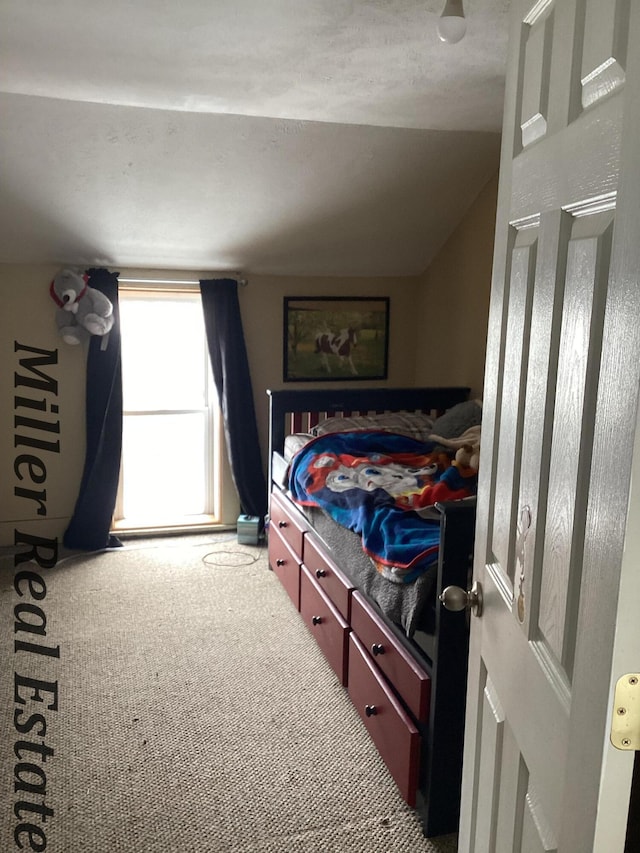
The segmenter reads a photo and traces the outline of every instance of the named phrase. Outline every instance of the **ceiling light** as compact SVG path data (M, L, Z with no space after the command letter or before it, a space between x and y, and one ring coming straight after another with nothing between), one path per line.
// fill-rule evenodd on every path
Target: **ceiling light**
M447 0L446 4L440 17L438 22L437 29L438 35L441 41L451 44L459 42L464 36L466 32L466 20L464 14L463 4L462 0Z

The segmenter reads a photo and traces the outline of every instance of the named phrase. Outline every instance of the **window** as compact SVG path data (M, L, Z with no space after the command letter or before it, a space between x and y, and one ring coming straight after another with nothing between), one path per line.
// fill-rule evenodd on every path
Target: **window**
M210 370L199 290L189 287L131 288L121 285L119 295L122 342L123 402L123 443L120 479L115 516L116 529L180 527L207 524L230 523L232 519L223 510L222 492L228 481L223 456L221 421L217 397Z

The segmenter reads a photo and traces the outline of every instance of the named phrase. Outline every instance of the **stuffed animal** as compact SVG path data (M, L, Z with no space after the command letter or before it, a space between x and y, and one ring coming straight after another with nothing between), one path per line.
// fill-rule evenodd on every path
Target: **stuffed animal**
M477 475L479 466L479 455L480 449L479 445L465 444L457 450L453 464L458 468L459 472L462 477L471 477Z
M56 274L50 285L50 295L58 307L56 314L56 320L59 332L65 342L72 345L77 345L88 339L91 335L106 336L114 325L113 307L109 299L102 292L87 286L88 276L69 269L64 269Z

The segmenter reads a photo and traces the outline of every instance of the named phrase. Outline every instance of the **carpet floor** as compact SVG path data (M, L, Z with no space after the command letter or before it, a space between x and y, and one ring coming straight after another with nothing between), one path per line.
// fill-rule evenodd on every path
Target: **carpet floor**
M265 549L239 545L230 537L195 536L176 540L141 540L101 554L66 557L47 570L27 562L14 569L12 556L0 559L0 730L2 738L0 849L76 853L295 853L316 850L339 853L456 853L456 837L424 839L417 816L404 803L347 696L268 565ZM12 585L17 571L35 573L22 576L20 597ZM14 632L15 619L34 628Z

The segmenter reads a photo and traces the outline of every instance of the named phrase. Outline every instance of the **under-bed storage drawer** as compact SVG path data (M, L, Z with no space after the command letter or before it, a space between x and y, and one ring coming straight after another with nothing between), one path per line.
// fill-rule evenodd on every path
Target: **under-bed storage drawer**
M324 593L319 589L315 580L304 564L301 569L300 604L300 611L301 615L330 664L338 676L344 687L347 683L347 662L349 626Z
M270 505L270 522L269 531L276 529L288 543L296 554L301 558L303 551L303 535L310 528L303 515L284 497L276 491L272 491Z
M295 606L299 611L300 605L300 557L295 554L278 530L275 529L269 532L268 550L270 566L279 579Z
M431 687L431 678L399 641L357 590L352 593L351 616L351 626L355 634L373 657L378 667L384 674L417 720L426 722L428 718Z
M307 533L304 538L303 551L303 563L316 579L318 585L327 595L345 620L349 621L350 615L350 592L353 586L334 563L323 553L323 546L311 533Z
M360 642L352 633L349 639L348 691L353 703L404 798L410 806L415 807L419 772L420 746L420 736L411 719L379 673Z

